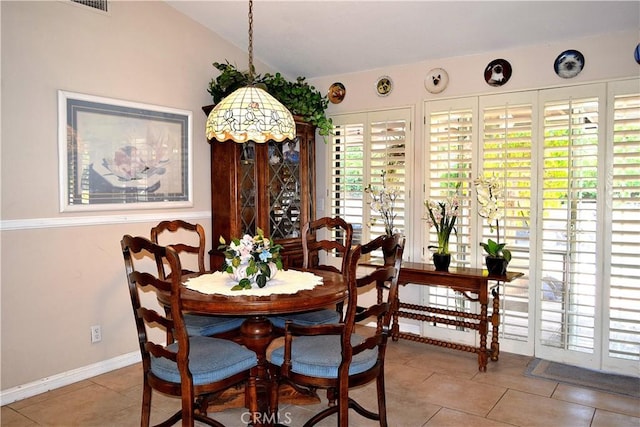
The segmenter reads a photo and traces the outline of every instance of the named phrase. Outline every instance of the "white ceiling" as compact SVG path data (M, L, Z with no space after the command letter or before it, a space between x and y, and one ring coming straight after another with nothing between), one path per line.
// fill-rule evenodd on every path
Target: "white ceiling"
M368 1L254 0L254 57L290 77L304 76L309 78L346 73L448 57L461 56L572 39L619 31L638 30L640 39L640 1ZM171 6L214 31L243 50L248 50L248 0L206 1L166 0ZM225 58L211 58L211 62L224 62ZM241 69L247 68L246 64L235 64ZM627 49L620 54L634 54Z

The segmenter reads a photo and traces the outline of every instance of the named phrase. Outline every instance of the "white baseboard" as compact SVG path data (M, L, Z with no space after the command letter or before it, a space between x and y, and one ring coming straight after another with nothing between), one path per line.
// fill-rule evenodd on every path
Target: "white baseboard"
M8 389L0 391L0 405L6 405L21 400L55 389L124 367L140 362L141 358L140 352L136 351L90 365L62 373Z

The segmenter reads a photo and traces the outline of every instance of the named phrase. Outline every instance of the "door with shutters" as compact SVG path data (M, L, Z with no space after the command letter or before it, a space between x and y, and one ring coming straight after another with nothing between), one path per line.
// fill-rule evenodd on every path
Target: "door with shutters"
M537 297L539 319L536 325L536 356L595 368L599 365L598 361L602 332L602 323L597 321L602 315L604 297L602 290L603 268L606 262L597 242L607 226L597 217L603 213L604 193L604 168L599 168L599 152L605 149L605 128L601 120L605 115L606 96L605 84L541 91L539 107L542 131L540 161L541 190L539 196L541 218L537 236L539 247L535 261L540 272Z
M638 80L632 80L544 90L425 102L425 198L437 198L444 184L452 179L472 179L480 174L497 176L505 188L503 232L513 257L508 269L524 272L523 278L496 287L501 296L500 339L502 349L589 368L640 376L640 88ZM463 186L461 216L453 250L455 263L462 266L484 267L483 255L477 243L496 235L477 215L475 195ZM446 309L470 304L449 289L428 288L422 302ZM477 338L470 331L424 324L422 334L468 342ZM422 244L425 262L430 262L427 247L434 243L434 232L427 232Z
M637 81L629 81L544 91L540 97L541 127L544 134L542 159L543 187L541 198L542 215L539 252L540 290L538 294L539 318L536 327L536 354L543 358L630 375L640 376L640 92Z
M501 305L500 318L500 340L503 351L533 353L533 332L529 326L534 306L529 303L533 295L533 289L530 285L530 247L532 184L532 148L535 132L534 122L535 118L534 103L537 92L525 92L516 94L500 95L428 102L425 107L425 122L428 138L425 163L427 167L425 189L426 199L443 200L445 191L459 181L461 185L458 191L460 205L456 233L451 236L450 247L453 265L464 267L484 267L484 255L478 243L495 237L495 231L477 215L477 202L472 184L473 180L481 175L498 177L505 191L504 210L501 222L501 232L513 255L509 270L523 272L523 277L506 284L493 283L494 290L500 294ZM424 290L423 303L436 308L478 312L477 303L473 303L459 293L447 288L430 287ZM477 345L477 334L464 328L425 323L421 326L423 335L445 340L453 340L467 344ZM431 262L431 251L427 248L437 243L435 229L427 231L427 241L423 243L423 262Z

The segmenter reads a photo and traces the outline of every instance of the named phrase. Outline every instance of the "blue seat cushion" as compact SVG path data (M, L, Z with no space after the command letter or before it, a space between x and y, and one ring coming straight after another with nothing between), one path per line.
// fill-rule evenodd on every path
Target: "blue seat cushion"
M188 335L193 336L209 336L230 331L239 328L243 322L245 318L230 316L214 316L195 314L184 314L184 320Z
M232 341L210 337L192 336L190 340L189 368L192 374L194 385L205 384L221 380L248 369L257 366L257 357L254 352ZM176 383L181 381L180 374L176 363L165 358L158 358L151 355L151 370L153 374L164 380ZM171 350L176 351L179 343L175 342L166 347Z
M320 309L306 312L298 313L282 316L270 316L269 319L274 326L278 328L284 329L286 321L290 319L294 324L304 326L310 326L326 324L337 324L340 320L340 315L336 310L326 309Z
M300 374L323 378L337 378L339 366L341 362L341 337L337 335L321 335L317 336L304 336L294 337L292 344L292 371ZM376 363L378 355L378 347L364 351L353 357L349 369L349 374L351 375L363 372L373 367ZM276 365L281 366L284 360L284 346L275 349L271 355L271 362ZM351 338L352 346L362 342L364 338L354 333Z

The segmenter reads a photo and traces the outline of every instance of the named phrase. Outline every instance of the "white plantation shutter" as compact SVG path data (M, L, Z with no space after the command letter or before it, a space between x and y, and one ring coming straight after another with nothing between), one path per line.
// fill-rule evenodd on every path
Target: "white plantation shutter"
M365 156L364 152L365 136L365 123L366 115L352 115L348 124L337 124L334 117L334 137L332 138L329 193L330 209L326 216L339 216L354 225L354 243L360 242L364 212L364 207L362 201L363 196Z
M545 91L541 102L543 124L542 185L542 219L539 233L541 239L539 296L540 314L538 343L541 355L562 349L565 360L597 363L596 347L598 338L596 321L600 307L595 302L601 298L598 281L605 258L597 252L598 224L598 213L603 189L598 167L599 147L605 147L604 138L600 144L600 116L601 106L604 102L604 85L593 85L588 87Z
M375 188L382 188L382 175L384 171L387 188L397 188L400 192L394 204L394 226L403 233L405 229L405 203L406 197L405 193L406 171L406 139L408 122L405 117L384 119L373 112L370 124L370 156L369 165L370 175L369 180ZM384 224L380 213L371 211L369 217L375 219L370 229L372 237L385 234Z
M534 136L534 104L536 96L535 92L524 92L516 94L489 96L481 98L480 103L481 127L481 162L476 176L482 174L487 177L494 176L499 178L503 189L503 217L500 221L500 243L505 243L513 255L507 269L524 273L523 277L508 283L502 283L494 289L500 295L500 340L508 339L526 342L530 340L529 315L529 281L531 210L532 196L535 185L532 178L532 156ZM478 238L485 243L489 238L496 240L497 236L496 229L492 231L485 218L478 218L479 223L477 229L481 234ZM473 214L477 213L477 205L474 192L473 197ZM478 248L481 259L486 255Z
M473 261L472 257L470 204L474 142L477 138L477 103L475 99L461 99L459 100L431 101L425 104L425 124L426 134L425 175L426 181L425 198L441 203L454 192L457 182L462 184L458 191L460 202L459 213L455 228L457 232L450 235L449 250L452 256L451 265L470 267ZM469 312L476 309L472 303L459 293L445 287L428 287L423 290L423 303L435 309ZM474 343L475 331L467 332L464 328L442 324L431 324L423 322L423 335L445 340L454 340L469 344ZM438 242L435 227L427 229L427 241L422 244L423 262L432 263L433 246L437 246ZM428 213L423 204L421 212L424 219ZM427 221L422 220L422 227L428 227ZM454 321L454 316L443 316Z
M610 85L608 98L614 101L609 103L609 140L613 142L609 149L610 167L611 172L606 193L609 209L605 212L611 214L610 220L604 222L612 224L610 232L605 232L605 236L611 236L604 252L610 255L610 269L605 287L609 303L605 329L609 331L605 339L607 343L603 364L607 368L626 361L632 373L638 376L640 355L640 87L637 82L620 82Z
M371 211L369 205L369 196L363 191L368 184L381 189L381 175L384 170L387 187L396 187L400 191L394 207L395 216L394 227L402 233L406 233L406 202L407 198L406 181L408 172L406 157L408 142L412 139L410 123L411 109L395 109L367 113L332 116L335 134L330 147L330 179L328 191L329 205L328 215L341 216L354 225L354 244L367 242L385 233L384 224L379 213Z
M457 183L461 184L458 193L460 197L459 213L455 228L457 232L450 235L449 248L452 255L452 265L465 266L469 267L472 262L471 254L470 211L470 184L472 180L472 157L474 141L474 121L476 109L475 105L463 102L452 105L451 101L441 104L435 102L429 103L426 113L426 123L428 130L427 161L427 181L426 198L436 202L443 202L453 193ZM432 251L428 250L428 246L437 246L438 242L435 228L431 227L428 231L428 240L425 252L425 258L430 259ZM428 214L423 206L423 219ZM423 226L428 227L425 221Z

